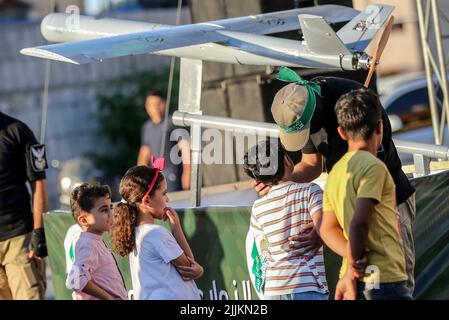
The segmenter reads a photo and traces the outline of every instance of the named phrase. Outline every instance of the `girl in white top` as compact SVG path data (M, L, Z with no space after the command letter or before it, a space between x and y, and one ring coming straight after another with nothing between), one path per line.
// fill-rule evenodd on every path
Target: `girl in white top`
M161 172L164 166L164 158L155 160L153 156L153 169L146 166L135 166L128 170L122 179L120 185L120 193L123 199L116 207L113 214L111 230L112 243L116 251L123 256L129 255L134 297L137 300L200 300L199 291L194 281L203 274L203 269L195 260L191 249L186 239L177 214L173 209L166 206L168 201L166 180ZM164 220L169 220L173 234L162 226L155 224L155 219Z

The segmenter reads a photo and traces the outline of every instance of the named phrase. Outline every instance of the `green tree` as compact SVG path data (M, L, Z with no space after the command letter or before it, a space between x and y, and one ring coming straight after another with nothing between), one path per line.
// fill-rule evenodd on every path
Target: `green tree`
M157 70L134 71L129 74L109 82L99 90L97 95L99 106L97 116L100 126L100 133L110 146L106 154L91 154L90 156L97 167L102 169L107 174L111 177L115 177L122 176L126 170L136 164L141 138L141 127L148 117L144 107L146 94L149 90L156 90L161 92L166 95L169 78L169 67L165 66ZM179 77L179 68L175 69L170 108L170 114L176 108L178 99Z

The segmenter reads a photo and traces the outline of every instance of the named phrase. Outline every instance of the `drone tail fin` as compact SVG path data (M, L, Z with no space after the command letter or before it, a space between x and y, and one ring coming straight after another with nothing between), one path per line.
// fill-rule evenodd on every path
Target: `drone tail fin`
M352 54L328 23L321 16L309 15L299 15L298 17L307 47L310 52L314 54L331 55L350 55Z

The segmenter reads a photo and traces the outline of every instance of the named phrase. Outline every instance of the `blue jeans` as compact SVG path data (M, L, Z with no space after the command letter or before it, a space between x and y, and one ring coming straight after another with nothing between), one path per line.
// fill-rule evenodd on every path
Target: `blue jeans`
M380 283L378 289L365 289L365 282L361 282L357 281L357 300L413 300L413 298L409 288L407 286L407 281L390 283Z
M316 292L311 291L309 292L296 293L279 295L268 296L264 296L265 301L266 300L327 300L329 299L328 294L324 294Z

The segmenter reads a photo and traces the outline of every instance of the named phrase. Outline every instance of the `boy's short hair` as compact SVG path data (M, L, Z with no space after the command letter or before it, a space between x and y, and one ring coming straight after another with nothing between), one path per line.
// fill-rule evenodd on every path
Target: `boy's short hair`
M81 212L89 212L93 209L95 202L98 198L105 197L111 197L111 188L107 185L93 184L87 183L83 183L72 190L70 200L70 206L72 214L76 222Z
M382 119L382 106L377 94L370 89L366 88L358 88L360 89L353 90L341 96L336 103L335 110L338 124L349 138L349 139L356 140L360 139L367 140L371 138L376 128L378 121Z
M249 150L244 156L244 170L249 176L257 181L269 185L277 184L281 180L285 173L284 162L285 152L279 140L269 139L260 142L251 148Z

